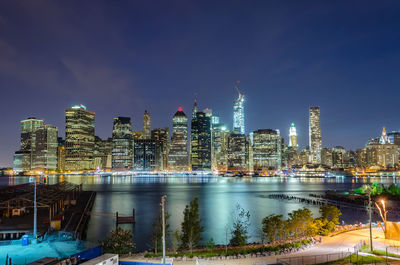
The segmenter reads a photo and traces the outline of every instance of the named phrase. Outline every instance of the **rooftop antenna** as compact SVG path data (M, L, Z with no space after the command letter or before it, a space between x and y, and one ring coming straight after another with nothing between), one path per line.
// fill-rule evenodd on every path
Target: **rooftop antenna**
M240 81L241 80L238 80L236 81L234 86L237 91L240 97L241 93L239 89Z

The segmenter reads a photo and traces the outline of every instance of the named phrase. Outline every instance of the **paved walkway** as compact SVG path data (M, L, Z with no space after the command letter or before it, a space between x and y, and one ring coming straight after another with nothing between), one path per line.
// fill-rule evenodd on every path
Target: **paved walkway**
M201 264L226 265L244 265L263 264L265 261L267 264L276 263L277 259L282 258L292 258L305 256L323 255L344 252L354 252L354 246L361 241L365 241L365 243L369 244L369 229L364 229L362 230L352 231L344 233L331 237L322 237L322 243L308 249L294 253L274 256L241 259L225 260L214 260L206 262L202 262ZM374 248L385 250L387 246L400 246L400 241L386 240L381 229L375 228L373 230L373 238ZM197 261L174 261L174 265L195 265ZM131 258L123 258L120 260L139 261L145 261L145 258ZM160 262L160 258L158 260L154 262ZM147 260L151 262L155 260Z

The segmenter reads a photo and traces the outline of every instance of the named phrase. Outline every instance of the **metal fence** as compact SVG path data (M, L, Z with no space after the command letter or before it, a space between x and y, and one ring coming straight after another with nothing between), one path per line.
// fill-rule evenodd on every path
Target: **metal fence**
M353 247L352 251L346 251L334 253L324 254L318 255L298 256L296 257L278 258L276 263L280 264L289 265L304 265L321 264L339 260L346 258L358 252L363 244L363 242L360 242ZM362 257L360 255L360 261ZM353 262L356 263L356 261Z

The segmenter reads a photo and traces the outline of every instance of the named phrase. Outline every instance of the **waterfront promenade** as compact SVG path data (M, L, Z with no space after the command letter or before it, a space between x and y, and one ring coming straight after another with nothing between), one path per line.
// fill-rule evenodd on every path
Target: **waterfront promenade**
M321 260L326 256L338 253L354 252L354 246L362 242L369 244L369 229L362 229L343 233L333 236L326 236L322 237L322 243L316 245L310 248L294 253L280 255L252 258L248 258L224 260L218 260L200 261L200 264L227 265L248 265L261 264L265 263L270 264L276 263L278 259L298 258L303 257L311 262L304 262L310 264L314 264L314 258L309 257L318 255ZM375 228L373 230L373 241L375 249L385 250L386 247L395 246L400 246L400 241L386 240L381 229ZM175 265L192 265L196 264L196 260L186 261L173 260ZM149 261L152 259L146 259L142 257L125 257L120 260L133 261L142 261L146 260ZM157 258L157 262L161 261Z

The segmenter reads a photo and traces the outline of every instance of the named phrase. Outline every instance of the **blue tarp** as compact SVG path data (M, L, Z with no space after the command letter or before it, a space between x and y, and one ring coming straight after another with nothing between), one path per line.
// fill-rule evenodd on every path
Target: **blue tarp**
M101 246L97 246L97 247L92 248L81 252L70 256L71 257L77 257L75 258L79 261L85 261L96 258L102 255L102 248Z

